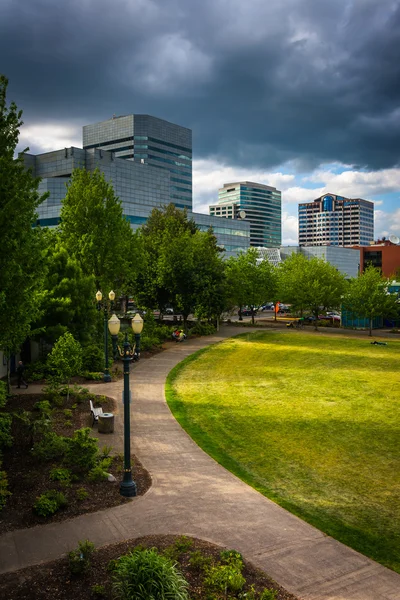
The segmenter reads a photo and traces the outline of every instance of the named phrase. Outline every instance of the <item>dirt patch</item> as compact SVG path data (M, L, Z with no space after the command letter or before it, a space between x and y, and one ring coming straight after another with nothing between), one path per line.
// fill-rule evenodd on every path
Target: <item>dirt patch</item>
M31 451L34 439L31 433L22 420L14 417L12 426L13 444L11 448L5 448L3 455L3 469L7 474L11 494L4 509L0 513L0 534L5 532L46 523L62 521L83 514L106 509L130 501L119 494L119 483L122 478L123 459L121 455L112 456L113 460L108 472L116 478L116 482L90 482L87 477L77 479L67 485L50 479L50 473L53 468L62 466L61 461L49 461L45 462L34 457ZM81 403L73 396L68 401L65 397L63 407L54 409L51 422L52 430L59 435L70 437L76 429L91 426L91 420L87 400ZM36 498L51 489L61 491L67 499L67 506L48 518L38 516L32 509ZM22 394L11 398L7 404L6 412L21 414L25 411L31 412L36 402L44 398L40 395L30 394ZM133 477L136 483L138 495L143 495L151 485L151 477L136 457L132 455ZM114 399L103 397L101 403L104 412L112 412L114 405Z
M190 599L195 600L211 597L204 584L204 570L190 565L191 552L198 551L205 557L209 557L214 564L218 564L222 548L202 540L191 538L178 538L174 536L147 536L104 547L94 552L88 572L82 577L71 576L66 558L2 575L0 586L0 597L10 600L68 600L75 598L82 600L93 600L93 598L100 597L111 600L112 596L111 586L112 572L107 567L110 561L114 560L132 550L135 546L154 547L161 551L169 550L178 562L178 566L190 586ZM296 596L292 595L277 584L264 573L245 560L242 573L246 580L242 593L248 591L253 585L258 599L261 591L267 588L276 590L276 600L299 600ZM190 546L187 550L179 553L177 549L182 541ZM102 585L102 595L95 595L91 588ZM230 593L229 598L237 598L240 596ZM216 595L212 598L224 598Z

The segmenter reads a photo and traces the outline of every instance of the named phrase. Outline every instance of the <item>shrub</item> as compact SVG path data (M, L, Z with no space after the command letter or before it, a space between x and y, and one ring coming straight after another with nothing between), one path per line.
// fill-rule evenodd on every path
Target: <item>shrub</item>
M223 563L233 565L237 570L241 571L243 567L243 558L241 554L235 550L222 550L220 553L220 558Z
M79 501L82 501L86 499L89 495L89 494L86 489L82 487L76 490L76 496Z
M7 385L5 381L1 380L0 381L0 408L2 408L5 406L7 399Z
M175 540L174 545L177 550L180 554L183 553L187 552L193 545L193 540L184 535L179 537Z
M216 327L211 324L198 321L197 321L194 326L190 329L189 334L190 335L197 335L201 336L210 335L214 334L216 331Z
M91 591L93 595L93 596L103 598L101 597L106 597L106 590L104 586L102 585L96 584L92 586Z
M220 564L222 565L213 566L208 569L204 582L205 586L212 591L221 592L225 593L229 591L236 593L242 589L246 581L240 571L235 564Z
M188 600L188 583L173 563L164 556L160 554L154 549L136 549L124 556L120 557L115 566L113 573L113 591L117 600L147 600L151 598L155 600Z
M202 570L207 570L211 566L212 562L212 558L204 555L201 551L197 550L190 553L189 561L189 565L195 569Z
M71 481L71 473L69 469L59 467L57 468L53 468L50 472L50 479L53 481L59 481L65 485L69 485Z
M72 410L70 409L64 409L63 412L64 416L68 419L71 419L72 417Z
M50 418L51 416L52 410L50 402L47 400L41 400L43 401L39 401L34 404L34 410L39 412L40 413L40 417Z
M93 543L88 540L78 542L78 548L69 552L68 557L69 567L71 574L76 575L83 575L87 571L90 566L90 558L94 551L95 547Z
M102 447L101 452L102 457L105 458L109 457L112 450L112 447L106 445Z
M100 372L104 367L105 362L104 353L104 349L97 345L93 344L84 348L83 354L82 367L84 371L93 372Z
M12 416L9 414L3 413L5 414L0 414L0 449L4 447L11 447L13 439L11 433Z
M50 490L35 499L34 510L39 516L48 517L52 515L60 509L67 505L67 500L64 494L55 490Z
M104 481L108 477L108 473L104 470L100 464L94 467L89 471L88 476L89 481L96 482Z
M11 495L11 494L8 489L8 484L7 473L4 471L0 471L0 511L5 506L7 499L7 497Z
M72 438L66 438L67 445L64 459L67 465L73 469L83 472L87 472L95 466L96 460L98 453L98 440L90 437L90 428L83 428L75 431Z
M33 455L40 460L44 460L44 461L57 459L63 457L67 449L67 438L58 435L54 432L47 432L44 436L41 441L35 444L32 451Z
M26 369L26 378L31 381L39 381L45 378L49 375L49 371L47 366L46 366L45 362L41 361L36 361L36 362L29 364Z
M49 377L47 384L43 389L43 393L47 400L52 404L56 406L62 406L63 402L61 391L61 386L59 382L55 379L53 377Z
M278 592L276 590L270 589L265 588L261 593L260 596L260 600L275 600L277 597Z
M100 381L102 380L104 376L103 372L99 372L83 371L82 374L83 377L88 380Z

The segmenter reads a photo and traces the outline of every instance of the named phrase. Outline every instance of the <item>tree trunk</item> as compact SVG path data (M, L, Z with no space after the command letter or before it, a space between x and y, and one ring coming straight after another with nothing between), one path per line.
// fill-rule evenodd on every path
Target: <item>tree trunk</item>
M372 319L370 316L369 321L369 336L372 337Z
M10 358L8 354L7 355L7 363L6 367L7 373L7 395L10 395L11 393L11 386L10 367Z

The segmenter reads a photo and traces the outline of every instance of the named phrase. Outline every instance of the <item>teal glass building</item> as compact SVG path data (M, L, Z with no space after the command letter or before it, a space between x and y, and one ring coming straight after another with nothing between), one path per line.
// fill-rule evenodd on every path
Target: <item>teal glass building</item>
M281 192L274 187L252 182L245 181L225 184L223 188L219 189L218 204L209 206L209 215L248 222L250 226L250 245L257 247L279 248L281 244L282 236L282 227Z

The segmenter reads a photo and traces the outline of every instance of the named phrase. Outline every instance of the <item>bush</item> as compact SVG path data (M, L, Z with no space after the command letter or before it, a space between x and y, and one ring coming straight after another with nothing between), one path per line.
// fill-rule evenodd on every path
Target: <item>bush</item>
M69 485L71 481L71 473L69 469L58 467L60 468L55 468L50 471L50 479L53 481L59 481L65 485Z
M46 378L50 374L48 368L45 363L46 362L40 361L36 361L36 362L29 364L26 369L26 378L30 381L39 381Z
M106 591L105 587L102 585L96 584L92 586L91 591L93 595L93 596L103 598L101 597L106 597L107 594Z
M204 580L205 586L212 591L221 592L225 593L229 591L236 593L242 589L246 581L240 571L232 564L223 564L216 566L210 567L207 572L207 575Z
M151 598L155 600L188 600L188 583L172 562L153 549L136 549L126 555L119 558L113 570L113 592L117 600L147 600Z
M98 345L93 344L89 345L83 349L83 354L82 369L85 371L94 372L98 372L103 370L105 363L104 350Z
M93 468L95 465L98 454L98 439L90 437L90 428L83 428L75 431L72 438L67 438L66 441L65 463L71 468L82 472L86 472Z
M207 570L211 566L212 562L212 558L204 555L201 551L197 550L190 553L189 563L191 567L195 569L202 570Z
M11 494L8 489L8 484L7 473L4 471L0 471L0 511L5 506L7 499L7 497L11 495Z
M11 434L12 416L9 414L3 413L5 414L0 414L0 449L4 447L10 447L12 444L13 438Z
M52 515L60 509L67 505L67 500L64 494L55 490L50 490L37 498L34 505L34 510L39 516L48 517Z
M76 490L76 496L79 501L82 501L86 499L89 495L89 494L85 488L80 488Z
M42 440L34 445L32 452L34 456L40 460L44 460L45 461L57 459L63 457L67 449L67 438L60 436L53 432L47 432L44 436Z
M261 592L259 600L275 600L277 597L278 592L275 590L266 588Z
M43 393L46 399L52 404L56 406L62 406L63 402L61 391L62 391L61 384L57 380L52 377L50 377L47 382L47 385L43 389Z
M108 476L108 473L103 469L101 465L97 465L91 469L90 470L88 474L88 477L89 481L94 482L100 482L106 480Z
M78 548L69 552L68 555L69 567L71 574L76 575L83 575L87 571L90 566L90 558L94 551L95 547L93 543L88 540L84 541L80 541L78 544Z
M0 408L2 408L5 406L7 399L7 385L5 381L1 380L0 381Z
M40 413L40 417L44 417L49 418L51 417L52 410L50 402L47 400L43 400L35 403L33 408Z
M216 328L212 324L200 322L201 321L197 321L195 325L190 329L189 334L190 336L195 335L201 336L210 335L214 334L216 332Z
M103 379L104 375L104 373L103 372L99 372L83 371L82 374L83 377L88 380L100 381Z

